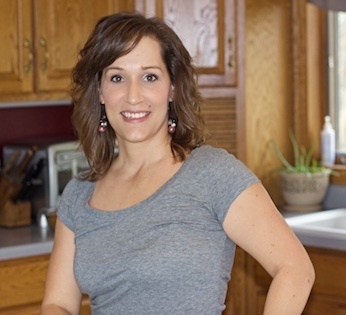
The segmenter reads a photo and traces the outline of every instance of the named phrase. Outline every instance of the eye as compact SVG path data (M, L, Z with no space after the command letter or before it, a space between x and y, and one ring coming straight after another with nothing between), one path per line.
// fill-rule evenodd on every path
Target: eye
M122 82L123 80L123 78L119 75L115 75L111 76L110 80L113 82L117 83L118 82Z
M158 79L157 75L150 73L151 74L147 74L145 77L145 80L149 82L153 82L157 80Z

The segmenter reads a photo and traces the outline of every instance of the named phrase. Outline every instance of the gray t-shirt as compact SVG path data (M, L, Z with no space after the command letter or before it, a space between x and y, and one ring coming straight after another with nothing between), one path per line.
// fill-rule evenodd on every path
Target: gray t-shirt
M176 174L159 189L144 201L125 209L112 212L92 209L88 204L95 183L72 179L64 191L58 211L58 216L75 234L76 251L74 265L75 277L82 292L89 295L94 315L154 315L161 314L184 315L208 315L221 314L225 307L224 303L235 251L235 244L227 236L222 227L222 223L233 200L247 187L260 180L232 155L221 149L216 149L206 145L193 150Z

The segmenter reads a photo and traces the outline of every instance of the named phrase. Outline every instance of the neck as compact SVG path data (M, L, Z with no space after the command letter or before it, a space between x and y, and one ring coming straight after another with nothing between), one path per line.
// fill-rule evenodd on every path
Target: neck
M123 143L119 140L119 154L115 161L118 166L125 167L133 168L137 169L147 165L151 165L160 161L164 160L173 162L173 155L171 151L170 138L160 143L154 142L136 143Z

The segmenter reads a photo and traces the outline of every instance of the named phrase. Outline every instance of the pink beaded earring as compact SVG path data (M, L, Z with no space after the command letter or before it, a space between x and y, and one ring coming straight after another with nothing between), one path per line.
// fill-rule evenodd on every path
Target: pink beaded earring
M168 131L170 134L174 134L176 130L177 123L176 119L169 117L168 124ZM170 117L171 107L173 102L171 101L173 100L169 101L168 108L168 114Z
M101 115L98 128L98 132L103 133L105 132L108 126L108 122L105 110L105 106L104 104L100 104L101 106Z
M168 121L168 131L170 134L174 134L176 130L176 125L177 127L176 120L171 118Z

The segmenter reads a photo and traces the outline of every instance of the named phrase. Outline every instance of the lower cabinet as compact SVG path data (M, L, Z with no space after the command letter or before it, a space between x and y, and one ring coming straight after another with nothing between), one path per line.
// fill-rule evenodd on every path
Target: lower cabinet
M308 247L307 250L315 268L316 278L311 294L305 309L302 315L324 315L328 314L339 315L346 315L346 251L341 251ZM234 313L234 315L246 314L257 315L263 314L264 305L267 292L270 284L271 278L261 266L251 258L248 262L249 269L248 270L249 274L252 273L251 279L248 284L246 309L238 313Z
M49 255L38 256L2 261L0 261L0 315L40 315L41 302L44 294L44 289L49 259ZM80 315L90 315L91 313L88 299L86 297L83 301Z

